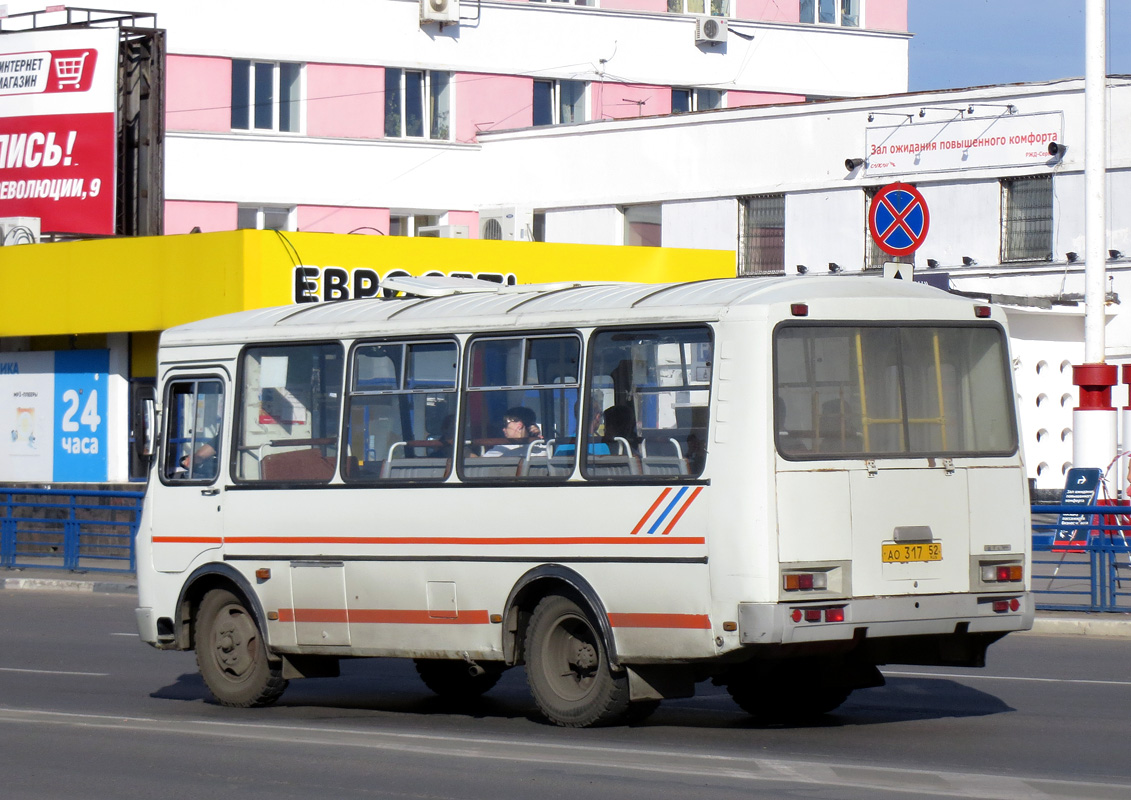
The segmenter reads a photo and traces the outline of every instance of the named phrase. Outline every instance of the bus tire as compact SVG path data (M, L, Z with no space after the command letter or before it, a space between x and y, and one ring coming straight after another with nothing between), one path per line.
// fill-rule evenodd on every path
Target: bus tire
M629 691L627 673L612 673L605 643L598 629L584 609L571 599L560 595L549 595L539 602L531 616L526 635L526 668L529 687L539 709L550 722L563 727L585 727L614 724L624 720L629 709Z
M467 700L480 696L495 686L506 668L503 664L496 662L486 662L479 665L483 671L474 675L472 666L465 661L448 659L415 659L416 670L426 686L440 697L451 700Z
M228 590L214 589L204 596L196 615L196 659L199 670L214 699L222 705L236 707L257 707L269 705L279 698L289 683L282 676L282 663L269 661L265 640L253 616L242 599Z

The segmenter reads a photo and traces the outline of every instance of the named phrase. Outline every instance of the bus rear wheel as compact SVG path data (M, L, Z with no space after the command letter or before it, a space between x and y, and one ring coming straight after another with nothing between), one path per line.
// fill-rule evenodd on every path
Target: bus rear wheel
M503 664L489 662L479 665L481 672L476 672L475 668L465 661L445 659L416 659L415 664L417 672L427 687L441 697L451 700L465 700L480 696L495 686L505 669Z
M559 595L550 595L540 601L531 616L526 635L526 665L528 682L536 704L549 721L564 727L584 727L613 724L625 719L630 707L627 675L612 673L604 640L589 614L570 598Z
M265 640L254 618L243 600L230 591L217 589L206 594L197 612L195 649L198 668L208 688L219 704L234 707L255 707L268 705L277 701L289 683L282 677L281 662L272 663L268 658Z

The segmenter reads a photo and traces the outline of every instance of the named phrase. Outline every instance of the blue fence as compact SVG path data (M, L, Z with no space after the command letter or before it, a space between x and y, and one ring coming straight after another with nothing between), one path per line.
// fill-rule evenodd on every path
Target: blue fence
M1131 508L1107 505L1084 506L1033 505L1033 550L1032 587L1038 609L1113 612L1131 612ZM1057 540L1058 518L1061 513L1082 515L1091 522L1070 526L1079 530L1081 540L1068 543Z
M10 488L0 490L0 567L33 567L88 571L131 572L135 570L134 540L138 527L144 492L123 491Z

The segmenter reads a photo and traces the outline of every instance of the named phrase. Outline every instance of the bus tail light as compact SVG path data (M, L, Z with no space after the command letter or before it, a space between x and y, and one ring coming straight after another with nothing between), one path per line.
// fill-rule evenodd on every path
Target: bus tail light
M983 582L988 583L997 583L1020 582L1023 580L1023 566L1019 564L984 564L981 568L981 577Z
M828 587L828 572L819 572L792 572L783 574L783 586L786 591L826 591Z
M819 607L797 608L792 609L790 617L794 623L799 623L803 620L808 623L818 623L822 622L831 623L845 622L845 606L836 607Z
M992 604L992 608L995 613L1017 612L1020 608L1020 601L1016 598L1012 598L1008 600L995 600Z
M991 315L991 306L977 305L974 308L974 313L976 318L989 318Z

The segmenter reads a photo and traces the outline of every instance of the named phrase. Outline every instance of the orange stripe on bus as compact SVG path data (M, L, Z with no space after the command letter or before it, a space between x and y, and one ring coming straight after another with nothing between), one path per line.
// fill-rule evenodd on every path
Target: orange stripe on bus
M657 498L652 505L641 518L629 535L636 535L657 508L671 491L671 487L665 489Z
M702 490L702 486L695 489L687 500L675 515L667 527L663 530L661 535L666 536L674 527Z
M219 537L198 537L186 536L182 537L172 536L155 536L151 538L153 543L184 543L213 544L218 545L222 544L223 539Z
M428 610L395 609L296 609L282 608L278 611L279 621L284 622L396 624L489 624L489 616L487 610L473 610L458 612L456 616L444 617L432 616Z
M708 630L712 627L707 614L643 613L609 613L608 617L611 625L618 628L651 628Z
M407 544L426 545L539 545L639 544L705 544L705 537L672 537L668 539L615 537L523 537L505 538L463 537L347 537L313 536L278 537L233 536L224 538L226 544L340 544L363 545L403 545ZM196 540L167 537L164 541L183 542Z

